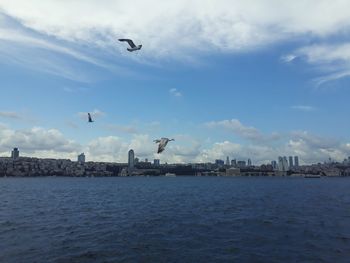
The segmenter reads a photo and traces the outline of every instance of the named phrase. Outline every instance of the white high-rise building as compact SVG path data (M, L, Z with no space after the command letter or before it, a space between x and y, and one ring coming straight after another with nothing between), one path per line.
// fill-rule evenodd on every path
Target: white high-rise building
M128 167L129 169L133 169L135 164L135 157L134 152L131 148L131 150L129 150L128 155Z
M251 159L248 159L247 163L248 167L251 167L252 166L252 162Z
M226 161L226 165L229 166L230 164L229 156L227 156Z
M273 170L277 170L278 166L276 161L274 159L272 162L271 160L271 165L273 169Z
M289 166L291 169L294 165L293 164L293 156L289 156Z
M284 156L283 159L284 166L285 170L283 171L287 171L289 168L288 161L286 156Z
M287 171L288 169L288 164L287 157L280 157L282 156L278 157L278 170L281 171Z
M299 167L299 160L298 156L294 156L294 165L295 167Z

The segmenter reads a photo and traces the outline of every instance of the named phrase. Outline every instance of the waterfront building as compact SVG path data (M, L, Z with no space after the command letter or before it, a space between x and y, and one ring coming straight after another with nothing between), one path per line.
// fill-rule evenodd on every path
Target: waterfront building
M153 165L156 166L160 166L160 160L158 159L154 159Z
M226 161L226 165L229 166L230 164L229 156L227 156Z
M134 152L131 148L131 150L129 150L128 157L128 167L129 169L133 169L135 164L135 157Z
M299 167L299 160L298 156L294 156L294 165L295 167Z
M251 168L252 164L251 158L250 160L249 158L247 164L249 168L250 166Z
M224 175L229 176L240 176L240 168L236 168L232 167L228 169L226 169L226 174Z
M85 163L85 154L84 153L80 153L82 154L78 155L77 161L80 163Z
M18 159L19 157L19 152L18 148L14 148L12 152L11 153L11 158L14 159Z
M134 158L134 163L136 166L139 162L139 158L135 157L137 158Z

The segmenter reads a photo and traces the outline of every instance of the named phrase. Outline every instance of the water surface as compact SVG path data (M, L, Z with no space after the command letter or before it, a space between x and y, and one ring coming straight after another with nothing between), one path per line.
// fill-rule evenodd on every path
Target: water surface
M50 177L45 178L0 178L0 262L182 262L349 262L350 254L350 178L323 178L319 179L239 177L235 178L217 177L185 177L71 178Z

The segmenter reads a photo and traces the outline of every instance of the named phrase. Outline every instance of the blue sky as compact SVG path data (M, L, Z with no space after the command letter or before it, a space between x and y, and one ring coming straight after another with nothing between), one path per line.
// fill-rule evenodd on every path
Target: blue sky
M133 148L140 158L159 158L164 162L206 162L221 158L253 159L258 164L275 159L280 155L299 155L303 163L322 161L330 157L340 161L350 154L349 128L350 66L349 19L350 11L346 11L346 1L307 1L297 4L289 3L284 6L273 1L217 1L215 5L209 1L171 2L148 1L138 2L147 12L136 10L125 1L106 1L103 6L99 1L77 1L73 4L56 1L4 1L0 2L0 136L0 156L7 156L12 147L18 146L24 155L31 156L75 159L78 153L85 152L91 161L126 161L128 149ZM152 140L162 136L175 138L164 155L157 156ZM117 42L118 37L131 37L143 45L143 50L133 53L126 52L126 44ZM86 122L86 112L91 112L96 120L92 126Z

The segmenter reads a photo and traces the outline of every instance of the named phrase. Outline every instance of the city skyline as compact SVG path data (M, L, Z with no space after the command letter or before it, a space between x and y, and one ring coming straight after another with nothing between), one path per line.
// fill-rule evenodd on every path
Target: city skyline
M18 146L22 153L28 156L76 159L77 155L84 152L89 160L100 161L127 162L126 152L133 148L140 158L159 159L162 163L205 162L217 159L225 160L227 156L260 164L277 160L278 156L299 156L300 164L318 163L331 158L340 162L350 154L350 123L346 121L349 110L350 82L348 29L350 12L345 1L332 2L308 0L301 3L273 3L269 1L242 3L238 1L193 1L189 4L183 0L172 3L156 1L136 1L140 7L154 6L147 15L134 8L135 4L106 2L104 8L96 1L70 3L49 0L44 3L37 1L4 0L0 4L0 156L8 156L9 149ZM177 139L162 155L157 155L153 140L164 136ZM144 46L139 52L130 54L117 40L128 36ZM86 120L86 112L91 112L95 121L91 126ZM162 10L169 10L166 18Z
M111 162L109 163L123 164L121 163L127 164L128 169L131 171L140 163L152 164L154 166L160 166L161 164L172 165L204 164L216 164L214 165L229 167L246 168L258 166L271 166L272 169L277 171L287 171L291 169L300 167L299 160L299 156L289 156L287 160L287 156L279 156L276 160L274 159L267 163L258 163L254 164L250 158L246 159L248 160L234 159L234 156L230 161L230 156L226 156L226 161L219 159L214 160L202 163L185 162L179 163L166 163L168 162L161 163L160 159L153 159L153 163L146 158L142 161L137 155L133 149L130 149L127 153L127 162ZM15 147L11 152L10 156L0 156L0 158L10 158L17 161L20 157L27 158L39 158L35 156L21 156L20 152L18 147ZM342 162L335 161L330 158L321 162L316 164L322 164L342 163L348 165L350 164L350 156L344 158ZM91 160L86 160L85 153L79 153L76 158L78 163L83 164L86 162L95 162ZM310 164L302 164L306 166L311 165L315 165L316 163ZM63 160L65 159L59 158L53 158L59 160ZM67 159L74 162L74 159ZM52 158L41 158L44 159L52 159Z

